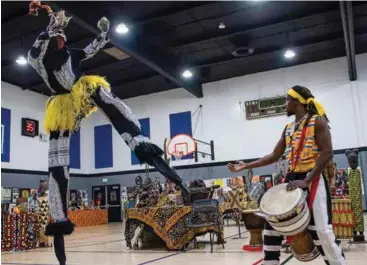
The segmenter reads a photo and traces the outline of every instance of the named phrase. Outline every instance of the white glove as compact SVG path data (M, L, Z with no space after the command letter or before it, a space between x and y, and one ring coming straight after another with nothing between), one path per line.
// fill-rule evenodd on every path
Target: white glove
M103 33L107 33L109 31L109 27L110 25L109 21L106 17L102 17L98 22L97 26Z

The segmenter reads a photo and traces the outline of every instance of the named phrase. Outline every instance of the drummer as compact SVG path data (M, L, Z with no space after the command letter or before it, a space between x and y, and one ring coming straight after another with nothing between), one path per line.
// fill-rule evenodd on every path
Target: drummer
M341 249L335 242L335 236L332 229L331 197L328 185L322 173L333 157L333 151L331 137L328 125L328 120L324 109L320 103L316 101L310 90L304 87L297 85L288 90L287 96L286 111L288 116L295 116L295 121L288 124L285 128L273 152L256 161L249 163L240 162L228 164L229 171L235 172L265 166L277 162L284 154L289 164L289 171L286 177L286 182L289 182L287 189L290 190L298 188L309 190L308 204L312 214L310 224L308 228L313 240L324 260L326 264L335 265L343 265L347 263ZM266 222L264 233L264 256L263 265L278 265L280 261L280 252L283 237Z

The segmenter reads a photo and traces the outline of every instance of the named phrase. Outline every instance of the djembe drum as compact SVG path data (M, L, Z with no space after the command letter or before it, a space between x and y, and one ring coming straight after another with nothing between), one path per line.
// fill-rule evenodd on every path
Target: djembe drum
M261 200L260 205L261 214L265 216L267 220L272 227L283 235L292 237L291 248L292 254L300 261L311 261L318 257L320 254L315 245L307 229L311 217L306 198L306 193L299 188L292 191L287 191L286 188L287 184L283 183L273 187L265 193Z
M355 220L354 213L351 207L351 201L348 199L332 199L332 223L335 236L338 240L345 239L353 239L353 230L356 224Z
M243 250L248 251L262 251L263 247L263 242L262 233L264 229L265 221L265 219L255 214L261 210L257 209L255 210L244 210L242 214L246 229L248 230L250 234L250 238L249 245L245 245L243 246Z

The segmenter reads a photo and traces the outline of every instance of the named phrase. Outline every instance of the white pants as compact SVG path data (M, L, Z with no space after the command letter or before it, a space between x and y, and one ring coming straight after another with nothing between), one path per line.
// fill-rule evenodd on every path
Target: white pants
M347 265L343 252L336 242L332 227L331 195L328 187L323 177L321 177L317 187L315 199L313 203L311 220L308 229L312 238L322 257L327 265ZM268 222L266 221L264 233L264 256L263 265L280 265L280 253L283 237L280 233L274 230Z

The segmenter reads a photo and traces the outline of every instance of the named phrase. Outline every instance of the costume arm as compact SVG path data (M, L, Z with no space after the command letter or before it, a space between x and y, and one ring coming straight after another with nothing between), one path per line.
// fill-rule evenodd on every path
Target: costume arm
M106 17L102 17L98 22L97 27L101 30L101 34L95 39L88 46L83 49L84 53L84 58L80 59L85 60L91 58L101 49L109 42L109 39L107 34L109 30L109 22L107 18Z
M84 58L81 59L83 60L89 59L91 58L109 42L109 38L108 37L107 32L103 32L95 39L94 39L92 43L91 43L83 49L84 54Z

